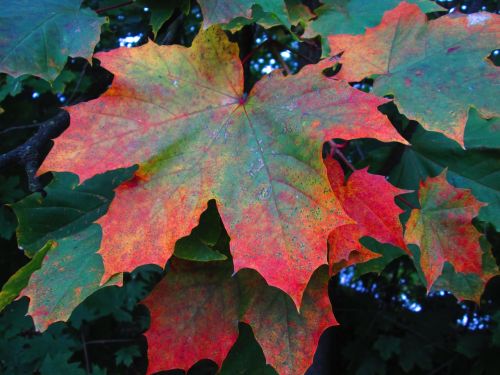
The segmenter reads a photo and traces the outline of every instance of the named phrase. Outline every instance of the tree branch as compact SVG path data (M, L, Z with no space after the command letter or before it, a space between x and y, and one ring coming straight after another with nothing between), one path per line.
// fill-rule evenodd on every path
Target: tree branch
M0 170L12 164L17 164L24 167L28 178L29 190L33 192L44 191L36 175L41 159L40 150L48 141L57 137L69 125L70 119L68 112L60 110L55 116L48 120L35 124L38 128L34 135L23 144L8 152L0 155Z

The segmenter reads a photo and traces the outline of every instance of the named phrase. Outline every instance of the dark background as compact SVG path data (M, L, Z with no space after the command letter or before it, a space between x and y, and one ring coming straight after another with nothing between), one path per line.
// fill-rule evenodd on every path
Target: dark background
M353 267L344 270L330 281L330 293L335 315L341 326L328 329L323 335L309 374L500 374L500 277L490 280L483 295L480 306L471 302L457 302L456 298L445 290L427 295L410 260L403 256L391 262L380 275L370 274L357 278ZM77 308L68 323L56 323L42 334L35 332L31 318L26 316L28 302L26 298L13 302L0 315L0 374L67 374L104 373L103 368L110 374L143 374L147 366L147 345L143 333L149 327L149 312L139 303L162 276L160 267L144 266L125 276L124 288L108 287L94 294ZM52 88L45 82L36 78L24 79L10 95L2 95L8 86L7 77L0 74L0 104L6 111L0 117L0 154L22 143L32 135L34 130L27 125L51 117L59 107L95 98L105 91L112 80L112 75L100 67L97 59L91 67L84 59L70 59L61 77ZM293 74L305 65L319 61L322 46L318 39L299 43L283 28L277 27L267 30L251 24L233 35L232 39L239 44L245 69L246 91L264 74L275 68L289 69ZM148 24L149 10L143 5L136 3L105 12L111 21L104 29L97 50L107 50L121 45L131 47L145 43L152 35ZM199 29L202 17L198 6L194 5L187 16L177 12L160 30L157 40L169 44L189 45ZM0 284L4 282L29 260L18 248L14 232L6 227L0 230ZM0 204L15 202L29 194L25 173L21 168L14 166L0 171ZM498 12L498 1L440 1L441 5L468 13L485 7L487 11ZM377 144L360 141L350 145L346 152L354 165L362 165L365 153L377 148ZM214 374L218 368L211 361L201 361L190 370L189 374ZM89 0L84 3L96 10L121 2ZM500 243L498 233L487 230L489 240L494 244ZM370 80L352 85L366 91L370 90ZM249 327L242 324L240 328L251 341L253 336ZM394 164L386 166L387 174L397 162L398 152L394 152ZM312 9L320 4L316 1L305 1ZM493 252L499 262L499 249L497 245ZM395 127L403 127L394 115ZM43 182L47 183L51 176L46 176ZM437 17L445 12L431 15Z

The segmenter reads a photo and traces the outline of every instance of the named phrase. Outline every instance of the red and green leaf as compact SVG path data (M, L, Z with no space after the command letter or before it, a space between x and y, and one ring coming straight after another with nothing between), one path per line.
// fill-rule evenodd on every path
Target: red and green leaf
M420 249L420 264L426 280L429 290L442 272L445 261L450 263L456 272L482 274L482 252L479 241L480 234L472 224L472 219L478 215L479 209L485 205L475 199L470 190L455 188L446 181L446 170L437 177L428 179L421 183L419 191L419 199L421 208L412 210L411 215L406 225L405 239L408 244L417 244Z
M377 135L380 140L405 142L376 107L387 101L351 88L347 83L325 77L321 72L329 65L328 61L306 67L296 76L271 75L258 82L247 97L243 94L243 70L238 57L238 49L217 27L198 34L191 48L179 46L159 46L151 42L138 48L123 48L96 55L103 65L116 75L111 87L101 98L69 108L72 120L69 129L56 140L54 149L43 164L42 170L71 170L84 179L107 170L139 164L135 179L119 186L107 214L99 220L104 232L100 251L105 263L104 281L113 274L132 270L143 264L151 263L163 266L172 254L176 240L188 234L195 225L208 200L216 199L222 218L231 238L235 269L252 268L260 272L269 284L280 288L289 294L298 305L308 280L315 269L326 262L325 253L326 238L333 228L350 222L331 190L321 156L322 143L333 137L351 138Z
M208 264L204 263L199 264L173 259L168 272L143 303L149 308L151 316L151 322L149 330L145 333L148 343L148 355L149 359L148 374L163 370L174 369L178 368L187 370L198 361L202 359L211 359L220 366L238 337L238 303L239 297L237 285L231 277L231 270L217 262Z
M242 320L251 325L257 340L261 346L267 361L282 375L303 374L311 364L320 337L324 330L330 326L337 325L328 296L328 274L326 266L322 266L313 273L302 299L301 308L299 314L291 298L277 288L268 286L264 279L256 271L246 270L240 271L237 276L242 291L241 306L243 315Z
M51 324L58 321L66 321L77 306L92 293L101 288L100 281L104 272L102 259L97 252L101 237L101 229L95 224L80 232L59 240L46 254L40 268L32 273L26 288L19 295L26 296L30 299L28 314L32 316L36 328L43 331ZM105 285L112 285L121 284L121 276L118 275L108 281Z
M369 174L366 169L354 171L345 183L345 175L340 164L329 156L325 161L327 167L329 179L334 193L339 200L344 210L356 223L336 227L330 234L328 239L329 249L329 268L335 272L348 265L365 262L380 256L358 243L361 237L370 236L382 243L387 243L407 250L403 237L402 227L398 216L404 211L395 204L395 196L408 192L392 185L382 176Z
M428 22L424 13L414 4L402 3L395 9L386 13L378 26L367 30L363 36L337 35L328 37L332 53L343 53L339 60L343 65L337 77L351 81L359 81L366 77L376 75L373 90L377 95L392 95L400 110L408 117L418 121L429 130L439 131L460 144L464 145L464 131L469 109L472 105L485 117L499 116L500 112L495 93L499 80L499 69L487 58L497 46L500 24L498 15L484 12L467 15L453 13ZM473 94L480 91L481 95Z
M309 23L303 36L308 38L320 35L322 39L323 55L327 56L330 50L328 44L328 36L338 34L361 34L365 32L366 28L373 27L379 24L385 12L397 6L402 0L379 0L375 1L357 0L322 0L322 5L315 10L317 18ZM426 13L435 11L444 10L440 6L432 1L426 0L408 0L408 2L418 5L422 11Z
M300 314L291 298L279 289L269 286L257 272L248 269L239 271L235 276L231 277L232 269L229 262L198 263L188 262L173 258L166 275L144 302L151 314L151 325L146 334L149 350L149 362L148 373L177 368L187 370L201 359L211 359L220 366L238 337L238 321L245 322L252 327L256 339L262 348L267 363L274 367L280 375L304 373L311 364L320 336L327 327L338 324L333 315L328 293L328 273L325 265L314 272L303 296Z

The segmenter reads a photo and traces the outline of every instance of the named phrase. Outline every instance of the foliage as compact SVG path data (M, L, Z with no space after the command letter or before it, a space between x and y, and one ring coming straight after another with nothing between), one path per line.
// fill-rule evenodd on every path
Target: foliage
M188 1L46 0L36 3L3 1L0 28L0 256L4 271L0 296L0 372L16 374L119 374L168 373L275 374L494 373L498 366L499 326L499 163L498 108L494 89L498 82L498 15L471 5L470 14L442 11L449 2L328 0L324 2L291 0ZM63 103L72 120L68 128L59 108ZM60 135L42 129L49 124L59 126Z

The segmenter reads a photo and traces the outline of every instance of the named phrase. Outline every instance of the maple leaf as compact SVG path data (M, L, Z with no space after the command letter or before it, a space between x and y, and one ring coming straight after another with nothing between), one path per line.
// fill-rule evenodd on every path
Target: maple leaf
M471 300L479 304L485 286L491 278L500 274L496 261L491 251L491 246L483 235L479 240L482 252L481 263L482 261L482 270L480 274L472 273L465 273L457 272L451 263L447 262L444 263L442 274L438 278L431 287L431 291L444 290L451 292L458 300ZM418 270L419 266L417 256L414 262Z
M55 173L52 181L45 188L45 197L38 193L32 194L15 203L10 205L16 214L18 225L16 232L19 248L23 250L27 256L33 256L45 243L65 237L83 230L107 211L109 205L115 194L113 190L123 182L131 178L136 168L116 170L95 176L78 185L78 176L70 173Z
M328 234L335 226L347 223L351 220L344 214L330 188L321 156L322 142L335 137L348 138L377 136L380 140L405 142L376 107L388 101L351 88L347 83L325 77L321 72L331 64L327 61L306 67L295 76L271 75L258 82L246 98L243 92L243 69L238 57L238 49L220 29L213 27L198 35L190 49L180 46L159 46L151 42L138 48L123 48L96 55L105 67L116 74L111 88L100 98L68 108L71 115L71 126L55 142L54 148L42 166L42 170L71 170L84 179L107 170L139 164L135 179L119 186L107 214L99 220L104 232L100 253L104 260L106 272L103 281L115 273L132 270L141 265L151 263L163 266L172 254L177 239L187 235L195 225L208 200L216 199L224 223L232 240L232 249L236 270L246 267L257 269L270 284L288 292L297 304L312 272L326 261L324 248Z
M499 77L498 70L491 61L486 59L493 49L497 47L500 24L498 15L484 12L467 15L450 14L428 22L426 15L415 4L401 3L397 8L385 14L380 25L367 30L366 34L358 36L346 35L329 36L329 41L332 52L342 54L340 60L342 67L338 74L339 78L351 81L357 81L372 75L377 75L372 92L379 95L394 95L394 100L405 115L420 122L429 130L440 131L463 146L463 135L470 106L475 106L483 116L491 117L500 115L495 89ZM480 91L482 95L470 95Z
M40 267L32 273L26 288L21 291L20 296L27 296L30 300L28 314L32 316L36 329L42 331L46 329L51 324L57 321L66 321L76 306L91 294L102 287L100 283L104 269L101 257L96 253L101 239L101 230L98 225L94 224L80 232L59 240L46 254ZM118 285L122 283L121 276L117 275L109 280L105 285Z
M204 20L203 24L205 28L215 24L226 24L238 17L249 19L255 16L255 8L258 7L260 12L268 13L281 24L290 27L286 6L284 0L199 0L199 4L202 10Z
M149 362L148 373L176 368L187 370L200 359L211 359L220 366L226 356L238 337L238 320L249 324L254 331L256 340L261 346L267 362L283 375L302 373L310 366L320 336L326 328L337 323L333 315L328 295L328 275L326 266L321 267L314 272L304 294L300 314L291 298L280 290L269 286L257 272L249 269L242 270L232 277L232 267L230 261L205 263L189 262L173 258L166 276L143 302L150 310L151 324L147 333Z
M219 370L218 374L222 375L245 374L273 375L277 375L277 374L273 367L266 363L266 359L262 350L256 339L250 326L244 323L239 323L239 334L238 339L231 349Z
M43 259L48 251L53 247L53 243L47 243L28 263L16 271L16 273L10 277L2 287L0 294L0 311L2 311L8 304L12 302L27 285L32 274L41 267Z
M314 16L310 9L299 0L284 0L286 8L284 11L282 1L266 1L254 3L251 5L251 13L249 9L246 15L243 15L243 12L235 13L229 12L227 19L231 20L221 25L222 29L234 31L240 30L243 26L257 23L265 28L269 28L277 26L284 26L290 29L291 25L304 24ZM233 2L228 1L232 9L235 10ZM267 5L263 8L263 4Z
M464 141L466 149L498 149L500 142L500 117L486 118L481 117L475 108L471 107L469 112L464 134Z
M322 266L313 273L303 297L299 314L293 301L279 289L268 286L263 278L255 271L246 269L239 271L237 275L242 296L240 309L243 313L242 320L252 327L256 338L262 348L267 361L282 375L303 374L311 364L320 336L326 328L338 324L332 312L332 308L328 295L328 272L326 266Z
M330 50L327 37L336 34L361 34L365 32L366 28L373 27L380 23L384 12L393 8L401 2L400 0L379 0L375 1L357 0L323 0L322 5L315 10L317 18L309 23L302 37L311 38L319 34L322 38L323 56L328 55ZM424 0L408 0L409 3L413 3L419 6L422 11L426 13L444 9L432 1Z
M405 240L408 244L417 244L420 249L420 262L429 290L433 284L442 272L445 261L449 262L457 272L482 274L482 253L479 242L480 233L472 225L472 219L477 216L479 210L484 204L477 201L469 190L455 188L446 181L446 170L434 178L429 178L420 184L419 197L421 209L413 209L406 225Z
M145 334L148 341L148 374L163 370L179 368L187 370L199 360L207 358L212 360L220 366L238 336L238 300L239 296L237 285L231 277L231 268L215 263L201 264L173 259L172 266L166 275L143 302L150 309L151 321L150 328Z
M470 109L465 130L465 151L456 143L440 133L426 131L418 124L412 124L411 146L400 146L401 157L388 176L390 182L399 188L418 190L420 181L428 177L435 177L447 168L447 179L454 187L471 189L476 199L489 204L481 208L478 216L479 220L492 223L496 228L500 228L500 160L497 155L497 151L493 147L499 138L498 133L495 129L495 122L499 118L486 119L480 118L476 110ZM393 146L386 145L368 155L368 161L371 169L380 171L382 166L386 164L391 156ZM483 134L478 134L479 130Z
M355 171L350 175L348 181L344 183L345 176L341 166L336 160L329 156L325 160L329 179L334 193L339 200L344 210L356 223L343 225L336 228L331 232L328 239L329 249L329 261L330 269L336 272L345 266L370 260L380 256L360 244L359 239L365 236L370 236L383 243L388 243L408 251L403 238L402 227L399 220L399 216L403 211L394 202L395 197L408 191L397 188L392 185L382 176L367 173L367 168Z
M101 27L107 20L89 9L81 9L82 0L38 0L35 7L32 1L26 0L11 1L7 0L0 0L0 7L2 11L0 15L0 72L4 72L16 77L25 74L31 74L52 81L57 77L62 70L69 56L90 59L93 53L95 46L99 40Z
M167 20L173 15L175 10L177 9L181 11L186 15L189 13L190 8L190 4L189 0L181 0L173 2L171 1L145 0L137 0L137 2L149 10L150 14L151 14L149 22L152 27L152 32L155 37L157 36L158 32Z

